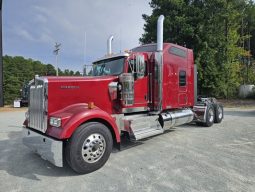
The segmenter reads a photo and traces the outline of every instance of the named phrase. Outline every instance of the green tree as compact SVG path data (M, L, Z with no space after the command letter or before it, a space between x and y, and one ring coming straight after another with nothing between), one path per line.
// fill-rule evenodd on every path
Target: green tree
M3 57L3 67L4 83L3 81L4 87L4 96L5 104L10 104L14 101L13 100L20 97L20 90L24 85L24 83L26 83L33 79L35 75L44 76L49 76L53 75L54 76L56 75L56 71L54 67L50 64L46 65L39 61L35 61L31 59L26 59L20 56L18 56L12 57L7 55ZM67 75L65 76L72 75L81 75L77 72L75 73L73 72L74 71L64 70L64 72L59 69L59 75Z
M69 69L65 69L64 72L64 76L69 76L70 72Z
M200 94L203 94L220 97L232 97L236 95L237 88L241 82L240 71L240 55L246 52L240 45L240 42L248 37L240 33L242 18L242 14L248 10L242 7L249 5L250 7L254 8L253 4L244 0L235 0L231 1L227 0L153 0L149 3L153 10L151 15L143 15L145 22L144 29L144 33L140 39L140 43L149 43L156 42L156 24L158 16L162 14L165 16L164 27L164 42L170 42L185 46L194 50L195 62L198 66L199 78L199 86ZM255 18L253 15L251 18ZM254 26L254 23L250 25Z
M78 71L76 71L74 75L75 76L81 76L80 72Z
M50 65L52 64L47 64L46 67L46 74L47 76L51 76L56 74L56 70L55 70L54 66Z

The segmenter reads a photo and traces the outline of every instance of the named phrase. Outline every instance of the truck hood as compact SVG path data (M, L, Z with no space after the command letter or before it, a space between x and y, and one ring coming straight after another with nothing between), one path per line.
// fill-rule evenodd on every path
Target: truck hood
M119 80L117 76L105 76L103 77L45 77L48 82L48 114L50 114L73 104L82 103L94 102L95 105L105 111L111 114L115 112L113 107L114 105L110 98L108 86L111 82Z

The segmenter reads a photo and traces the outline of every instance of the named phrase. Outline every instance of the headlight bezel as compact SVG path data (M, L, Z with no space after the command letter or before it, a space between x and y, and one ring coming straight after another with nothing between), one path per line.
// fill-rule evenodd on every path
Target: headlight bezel
M62 121L61 118L57 117L50 117L49 122L50 125L54 127L61 127L62 122L60 121Z

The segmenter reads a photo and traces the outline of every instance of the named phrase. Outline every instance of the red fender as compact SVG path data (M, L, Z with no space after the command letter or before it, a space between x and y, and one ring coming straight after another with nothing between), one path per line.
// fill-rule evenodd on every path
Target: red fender
M108 123L111 127L115 135L116 141L120 143L120 134L114 118L106 112L97 107L92 108L94 109L89 109L87 104L82 103L76 104L75 104L53 113L49 115L49 117L53 116L54 117L58 117L62 119L62 124L60 128L52 127L48 128L46 134L59 139L65 139L70 138L75 130L82 124L87 121L94 119L99 119L104 121Z

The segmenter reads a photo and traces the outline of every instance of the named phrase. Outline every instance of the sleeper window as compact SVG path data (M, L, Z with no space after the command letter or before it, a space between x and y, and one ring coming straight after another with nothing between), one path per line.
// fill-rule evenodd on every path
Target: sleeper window
M179 86L186 86L186 71L180 71L179 74Z

